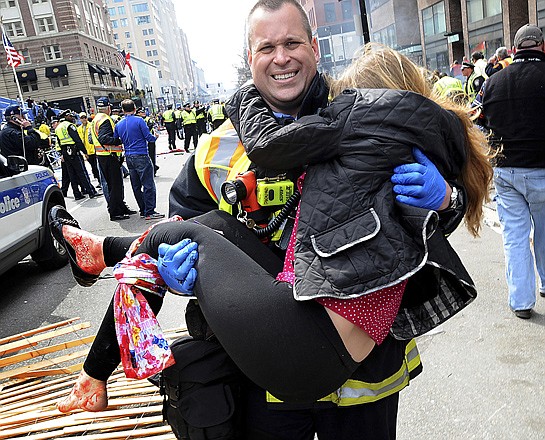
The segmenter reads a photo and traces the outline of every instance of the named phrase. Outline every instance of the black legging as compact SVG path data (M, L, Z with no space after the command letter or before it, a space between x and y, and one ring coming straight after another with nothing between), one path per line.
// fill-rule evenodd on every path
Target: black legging
M295 301L290 284L275 281L275 274L281 270L281 261L256 238L254 234L228 213L214 211L187 221L159 224L151 231L138 249L138 253L147 253L156 259L159 243L175 244L187 237L198 243L199 258L196 264L198 275L194 291L207 322L226 351L245 375L258 385L268 390L276 397L288 402L309 402L316 401L340 387L358 366L347 351L324 308L314 301ZM115 331L112 302L84 364L85 371L94 378L106 380L117 366L120 360ZM152 294L146 296L152 309L157 313L163 300Z

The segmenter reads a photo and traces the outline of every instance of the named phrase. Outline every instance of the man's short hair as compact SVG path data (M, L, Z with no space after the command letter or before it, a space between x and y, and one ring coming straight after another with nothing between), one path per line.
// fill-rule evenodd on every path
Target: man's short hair
M306 12L299 2L296 0L258 0L256 4L252 8L249 13L247 19L247 34L248 46L251 51L251 41L253 30L250 24L250 20L254 12L258 9L263 9L267 11L273 12L278 10L286 4L292 5L297 8L300 14L302 23L310 43L312 40L312 31L308 17Z
M498 59L502 60L508 57L509 55L508 51L506 47L500 47L496 49L495 55Z
M538 46L544 42L543 34L540 28L534 25L527 24L518 29L515 35L514 40L514 45L516 49L524 49L533 48Z
M135 111L136 107L134 101L130 99L126 99L121 102L121 106L124 113L130 113L134 111Z

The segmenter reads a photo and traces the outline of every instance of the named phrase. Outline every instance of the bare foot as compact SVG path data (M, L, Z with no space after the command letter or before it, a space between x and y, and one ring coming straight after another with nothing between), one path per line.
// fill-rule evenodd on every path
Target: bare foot
M78 409L95 412L101 411L107 408L108 404L107 389L107 382L98 380L91 377L82 370L75 383L68 397L58 402L56 406L59 411L65 413Z
M99 275L106 266L104 261L103 248L104 237L97 236L87 231L64 224L62 232L65 240L75 250L77 264L83 271L93 275Z

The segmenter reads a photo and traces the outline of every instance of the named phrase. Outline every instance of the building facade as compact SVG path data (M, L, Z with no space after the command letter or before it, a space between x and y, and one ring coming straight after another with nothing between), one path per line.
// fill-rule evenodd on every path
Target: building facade
M153 89L161 108L167 103L171 104L183 102L187 96L196 94L196 81L185 34L176 23L176 17L172 0L105 0L106 7L113 32L114 43L117 49L133 54L140 59L155 65L157 69L158 87ZM145 89L145 84L142 79L137 77L136 81L141 89Z
M115 55L115 49L110 23L102 0L0 0L0 8L6 33L14 46L25 58L24 64L17 67L16 72L22 91L24 100L56 102L60 108L70 108L76 111L89 110L94 107L96 99L101 96L109 96L111 100L121 99L125 91L122 81L124 77L120 62ZM0 95L14 99L19 95L14 78L12 68L7 65L5 56L0 59Z
M504 46L511 49L514 36L519 27L528 23L536 24L544 30L545 24L545 0L366 0L366 4L369 22L371 41L381 42L403 52L419 64L431 70L449 72L449 66L456 60L460 62L465 59L470 59L472 51L480 51L489 59L498 47Z

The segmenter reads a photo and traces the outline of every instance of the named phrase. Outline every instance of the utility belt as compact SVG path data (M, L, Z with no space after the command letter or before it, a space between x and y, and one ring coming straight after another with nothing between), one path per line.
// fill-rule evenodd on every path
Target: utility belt
M235 179L226 181L221 186L222 200L229 205L237 207L237 219L250 228L263 242L272 242L282 250L286 250L293 228L295 211L300 198L300 193L295 187L294 183L283 174L270 178L257 179L254 170L238 174Z

